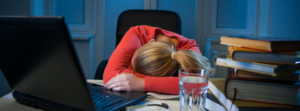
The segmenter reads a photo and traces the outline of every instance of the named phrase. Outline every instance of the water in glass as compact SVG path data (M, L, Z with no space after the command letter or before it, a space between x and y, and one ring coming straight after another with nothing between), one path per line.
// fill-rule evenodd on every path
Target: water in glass
M208 81L206 78L195 76L184 76L186 77L181 77L179 82L180 92L180 111L204 111L205 102L206 98L207 89Z

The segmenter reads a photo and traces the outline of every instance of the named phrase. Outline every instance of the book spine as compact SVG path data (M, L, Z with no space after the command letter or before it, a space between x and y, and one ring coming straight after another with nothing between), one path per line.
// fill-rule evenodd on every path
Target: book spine
M236 76L234 69L232 68L229 69L234 70L229 73L229 76L226 76L230 79L242 80L249 81L261 82L268 83L281 84L292 85L296 85L296 84L298 81L289 80L275 79L259 78L258 76L257 78L253 77L246 77Z
M239 99L242 101L256 102L262 103L275 104L282 105L286 105L288 104L279 103L269 102L263 101L251 100L243 99Z
M227 93L227 84L231 78L230 76L232 73L233 70L234 72L233 68L227 68L227 72L225 80L225 82L224 86L225 84L224 89L224 93L226 97L227 99L228 97L226 91Z
M297 85L294 83L298 83L293 81L274 82L275 81L277 80L270 80L254 78L244 77L239 77L235 75L235 69L233 68L228 68L227 71L227 73L225 81L224 94L227 97L225 98L231 99L235 99L235 97L234 95L233 98L229 98L228 94L226 93L228 89L227 87L227 83L228 85L229 81L234 79L239 80L251 81L262 82L275 83L280 84L278 83L292 85ZM284 105L288 105L288 104L272 102L264 101L253 100L243 99L236 99L237 100L253 102L267 103L272 104ZM300 87L297 94L297 98L298 104L300 107ZM293 106L295 105L290 105ZM233 88L232 90L234 90ZM238 90L237 88L236 90Z
M260 50L267 50L268 52L272 51L270 46L270 42L265 41L261 41L248 39L241 38L231 37L226 37L222 36L224 37L221 36L221 44L225 44L237 46L250 48Z
M270 65L258 63L245 62L239 61L230 60L225 58L219 57L216 56L214 60L215 65L221 66L234 68L238 69L242 69L245 70L259 73L273 76L274 76L278 75L274 73L274 70L276 66L272 65Z
M265 52L274 52L272 50L262 49L254 48L243 46L240 47L245 48L256 50L257 50Z
M261 50L250 48L240 47L232 46L228 46L228 51L231 50L233 51L231 52L237 51L241 51L254 52L268 53L272 53L270 52L265 50Z

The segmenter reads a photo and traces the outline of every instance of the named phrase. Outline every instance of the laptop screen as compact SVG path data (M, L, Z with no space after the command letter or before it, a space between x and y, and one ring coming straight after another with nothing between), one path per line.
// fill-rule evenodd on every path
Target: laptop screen
M87 86L85 77L83 73L68 30L63 18L61 17L0 17L0 67L8 82L15 92L16 91L21 92L31 96L47 100L67 106L74 106L80 109L89 110L93 110L94 106Z

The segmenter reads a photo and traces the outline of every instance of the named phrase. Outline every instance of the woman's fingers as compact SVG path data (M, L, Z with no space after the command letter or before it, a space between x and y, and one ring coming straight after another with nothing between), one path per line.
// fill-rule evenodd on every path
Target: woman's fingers
M112 88L112 90L119 91L131 91L130 87L126 86L118 86L120 87L116 87Z
M126 78L122 77L119 75L117 76L116 76L109 80L105 85L105 87L106 87L116 82L118 82L126 80Z
M132 74L120 74L114 77L106 83L105 87L109 89L115 90L118 91L144 91L144 80L143 78L139 78L136 76Z
M107 89L111 89L117 87L123 86L127 86L128 84L128 82L126 81L118 81L120 82L115 82L112 84L106 87Z

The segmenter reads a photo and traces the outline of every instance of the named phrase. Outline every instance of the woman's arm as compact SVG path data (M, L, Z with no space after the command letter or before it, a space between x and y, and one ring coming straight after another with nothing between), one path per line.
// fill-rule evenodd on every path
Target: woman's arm
M141 47L141 42L139 38L139 36L136 32L134 28L130 28L126 33L119 44L114 51L111 56L106 66L104 73L104 83L106 84L110 79L114 77L118 74L123 73L133 73L133 71L128 69L129 65L131 65L131 59L133 55L137 48ZM144 76L140 74L136 74L140 77L142 77Z
M147 76L137 73L132 70L128 69L129 65L131 65L131 58L136 50L143 45L146 39L142 39L143 41L140 40L139 36L147 36L141 33L145 32L149 35L154 35L155 31L148 31L151 30L155 30L158 28L150 27L142 27L146 29L138 28L131 28L124 36L122 40L111 56L104 73L104 82L108 88L117 88L113 90L125 90L148 91L159 92L163 93L178 94L179 92L179 77L155 77ZM195 51L201 54L198 46L195 41L196 40L188 39L175 33L164 30L161 31L165 34L170 37L175 35L179 41L176 47L180 50L185 49L190 49ZM117 85L122 86L127 89L118 88ZM144 87L136 86L136 84L145 86ZM143 88L141 89L133 89L135 88ZM117 74L121 74L118 77ZM129 75L133 73L135 75ZM106 83L109 81L108 85Z
M177 77L155 77L147 76L144 78L140 78L132 74L128 73L122 73L112 78L105 86L106 88L111 89L118 91L131 91L150 92L156 92L172 94L179 94L179 78Z

